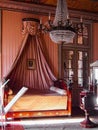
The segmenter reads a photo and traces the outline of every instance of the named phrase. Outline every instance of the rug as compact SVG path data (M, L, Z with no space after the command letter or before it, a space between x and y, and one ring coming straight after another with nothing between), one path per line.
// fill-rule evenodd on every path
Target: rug
M51 120L49 119L33 120L33 119L30 121L28 121L27 125L24 125L24 130L91 130L89 129L94 130L98 130L98 118L92 119L93 122L96 123L96 127L94 128L85 128L80 125L80 121L81 122L85 119L83 118L72 118L74 119L70 118L61 118L57 119L53 119Z
M9 124L11 125L2 126L1 125L0 130L24 130L24 127L21 125L15 125L11 124L13 125Z
M1 130L91 130L89 129L94 130L98 130L98 116L95 117L90 119L95 123L96 123L96 127L94 128L84 128L80 125L80 121L81 123L84 119L84 117L72 117L74 118L70 117L54 118L41 118L37 119L39 118L35 119L33 118L29 120L29 119L18 120L17 122L17 120L5 122L9 125L9 124L11 125L4 128L6 129L0 129Z
M81 127L79 123L70 123L72 124L65 123L67 124L54 125L50 125L36 126L25 126L24 129L27 130L91 130L89 129L94 130L98 130L98 127L94 128L85 128Z

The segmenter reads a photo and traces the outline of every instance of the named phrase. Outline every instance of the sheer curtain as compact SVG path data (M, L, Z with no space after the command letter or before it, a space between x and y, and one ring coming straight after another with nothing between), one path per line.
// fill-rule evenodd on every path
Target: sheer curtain
M6 81L8 79L10 79L10 82L8 84L9 88L10 88L15 92L19 91L22 86L26 86L31 89L33 88L34 89L41 90L45 90L49 89L51 85L53 85L56 78L53 74L46 60L45 55L45 49L43 45L44 39L43 40L43 36L40 32L32 30L32 26L33 26L33 28L36 23L37 22L33 22L34 25L32 25L32 21L25 21L24 28L23 32L25 36L20 49L13 64L8 73L5 77ZM30 66L29 67L29 62L32 65Z

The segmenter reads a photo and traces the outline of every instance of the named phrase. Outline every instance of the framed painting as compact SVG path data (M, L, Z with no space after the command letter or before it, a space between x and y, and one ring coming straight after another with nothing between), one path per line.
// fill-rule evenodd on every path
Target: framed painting
M27 62L27 68L30 69L35 69L36 67L35 59L28 59Z

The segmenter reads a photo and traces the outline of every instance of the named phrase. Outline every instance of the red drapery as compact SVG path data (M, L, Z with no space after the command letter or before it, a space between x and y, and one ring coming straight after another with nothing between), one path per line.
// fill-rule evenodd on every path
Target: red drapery
M31 35L29 31L26 31L24 39L22 43L22 45L13 64L10 70L6 76L5 79L10 79L10 82L8 84L9 87L15 92L19 91L22 86L26 86L31 89L33 88L34 89L41 90L45 90L49 89L51 85L53 85L56 78L53 74L48 64L47 63L45 56L45 50L43 44L44 40L42 34L40 33L35 34L37 35ZM31 68L28 67L28 64L30 60L33 61L33 69L31 65Z

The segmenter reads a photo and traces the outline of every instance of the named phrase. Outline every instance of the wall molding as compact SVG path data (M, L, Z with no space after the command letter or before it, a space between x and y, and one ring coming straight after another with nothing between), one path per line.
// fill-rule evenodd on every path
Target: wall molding
M50 11L52 15L54 15L56 7L54 6L45 5L39 4L35 4L31 3L33 4L28 3L20 2L22 3L18 2L11 1L7 1L3 0L5 1L0 1L0 8L3 9L15 11L17 11L31 13L43 15L48 15ZM98 22L98 15L97 13L85 12L86 11L73 10L69 9L69 13L72 18L80 18L81 14L83 18L87 20L92 20L90 21Z

